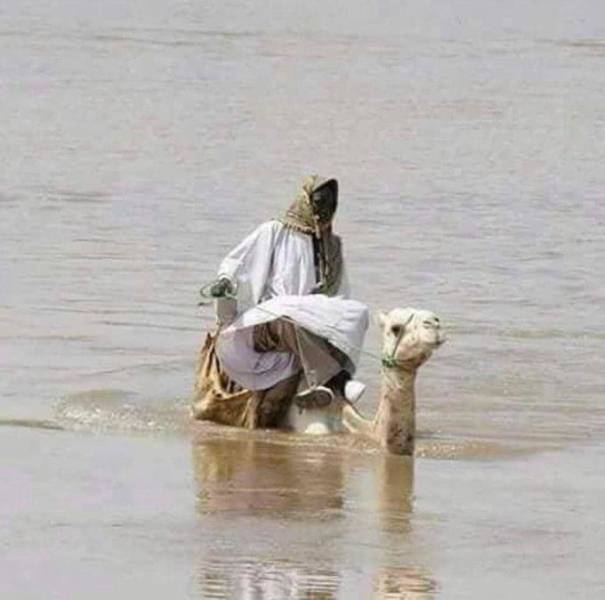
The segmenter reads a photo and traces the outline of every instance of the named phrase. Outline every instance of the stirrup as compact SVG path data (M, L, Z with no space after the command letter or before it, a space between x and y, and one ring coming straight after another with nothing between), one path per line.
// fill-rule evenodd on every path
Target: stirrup
M317 386L315 387L311 387L296 395L294 402L301 410L311 408L323 408L329 405L334 400L335 396L333 392L330 388L323 386Z

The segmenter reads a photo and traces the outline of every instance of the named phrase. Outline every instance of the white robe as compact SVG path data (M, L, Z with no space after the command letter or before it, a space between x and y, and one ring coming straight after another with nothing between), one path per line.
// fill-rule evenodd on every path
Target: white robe
M267 389L300 370L301 366L296 356L282 352L255 352L252 338L254 326L285 316L295 321L303 328L325 339L348 356L353 366L357 364L364 337L369 323L368 308L358 301L347 299L349 291L345 272L338 295L334 297L311 293L316 284L312 237L288 228L277 221L270 221L260 226L227 255L220 266L218 276L229 278L237 287L237 303L235 320L221 330L217 345L217 353L223 367L231 378L247 389L256 390Z

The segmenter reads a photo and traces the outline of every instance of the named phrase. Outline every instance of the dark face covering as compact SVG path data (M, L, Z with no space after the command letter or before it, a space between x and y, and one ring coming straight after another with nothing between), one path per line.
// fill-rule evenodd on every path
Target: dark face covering
M331 223L337 208L337 193L333 184L329 183L313 191L310 197L311 206L315 217L317 218L320 225L325 225Z

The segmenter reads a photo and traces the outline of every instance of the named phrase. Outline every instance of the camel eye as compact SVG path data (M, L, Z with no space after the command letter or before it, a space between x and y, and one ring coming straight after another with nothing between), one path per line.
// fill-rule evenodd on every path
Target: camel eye
M392 331L393 335L398 336L401 334L403 328L399 325L393 325L391 328L391 333Z

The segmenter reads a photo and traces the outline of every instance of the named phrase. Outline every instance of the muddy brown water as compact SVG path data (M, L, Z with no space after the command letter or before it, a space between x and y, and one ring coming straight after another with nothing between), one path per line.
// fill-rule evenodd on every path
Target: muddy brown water
M605 174L605 7L591 0L423 2L239 2L105 1L101 7L77 0L7 2L0 6L0 354L0 592L3 598L166 598L596 598L604 596L605 489L602 466L605 452ZM222 254L255 226L285 209L302 176L313 170L339 178L342 192L338 219L355 296L376 310L410 305L439 313L450 339L421 370L418 382L419 445L416 459L391 457L340 436L319 441L278 433L248 433L188 422L187 409L197 348L213 317L207 309L196 309L198 287L210 280ZM372 414L377 401L378 366L365 356L358 375L370 385L361 409ZM378 351L379 332L371 326L366 348Z

